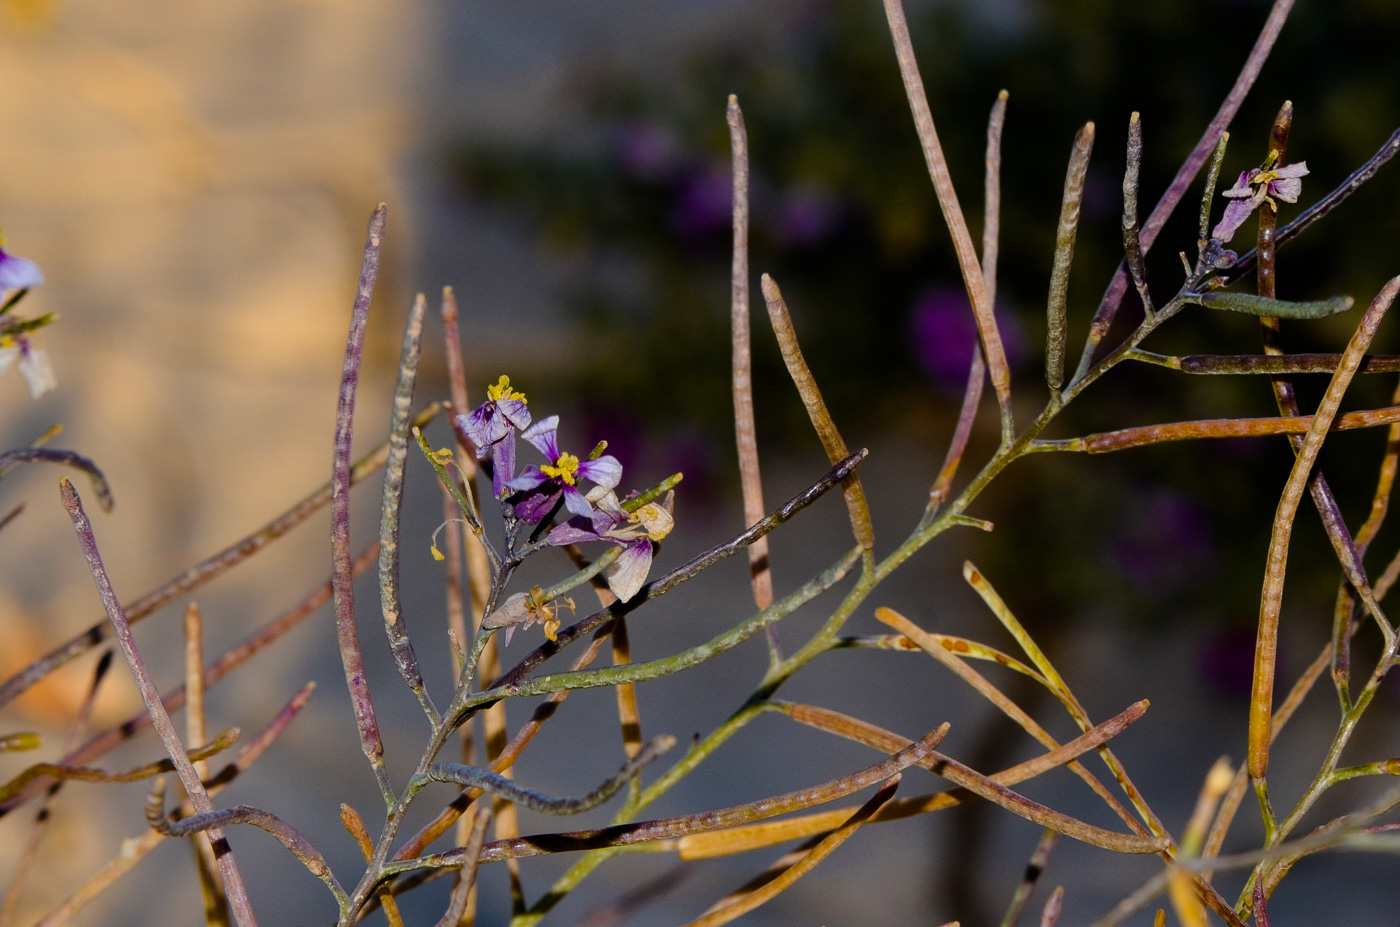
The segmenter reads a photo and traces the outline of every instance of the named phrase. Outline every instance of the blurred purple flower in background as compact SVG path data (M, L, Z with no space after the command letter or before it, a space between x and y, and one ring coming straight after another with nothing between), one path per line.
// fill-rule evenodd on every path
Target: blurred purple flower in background
M1201 507L1190 498L1171 490L1160 489L1154 492L1138 494L1143 500L1126 514L1117 537L1111 540L1110 558L1129 581L1149 592L1166 593L1181 588L1188 582L1200 582L1212 559L1213 541L1210 523Z
M44 283L44 277L38 266L32 261L7 253L3 248L3 236L0 236L0 290L30 288Z
M645 183L660 183L670 178L679 168L679 145L674 134L667 128L647 123L635 122L621 126L612 140L611 147L614 159L630 177Z
M910 345L916 361L939 390L960 393L965 385L973 348L978 336L969 300L964 291L940 285L926 289L914 303L910 316Z
M783 246L789 248L810 247L819 244L838 230L842 220L843 208L827 191L813 188L799 188L787 191L780 198L771 229L775 239Z
M707 238L722 230L727 231L731 228L732 193L732 178L728 170L712 166L697 169L682 180L670 210L670 224L678 235L691 239Z

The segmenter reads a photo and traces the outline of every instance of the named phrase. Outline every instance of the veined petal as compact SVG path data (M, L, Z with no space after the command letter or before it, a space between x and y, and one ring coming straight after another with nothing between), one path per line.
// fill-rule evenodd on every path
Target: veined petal
M546 457L552 465L560 456L557 440L557 429L559 422L559 416L553 415L535 422L522 432L522 437L529 442Z
M1293 179L1300 178L1309 174L1309 171L1306 165L1306 161L1301 162L1296 162L1276 169L1275 173L1276 177L1284 179Z
M578 475L610 490L619 484L622 473L622 467L619 461L611 455L604 455L595 459L581 461L578 466Z
M534 489L550 482L550 478L543 474L537 466L529 465L519 475L508 481L505 485L507 489L514 491L526 491Z
M564 485L562 489L565 507L571 512L578 516L590 517L593 512L592 507L583 495L574 486Z
M517 429L524 430L531 424L531 415L526 401L519 399L501 399L496 402L497 409L509 424Z
M42 272L34 262L7 253L0 248L0 289L18 289L36 286L45 282Z
M515 513L518 518L530 524L536 524L543 520L553 509L559 500L559 494L556 490L546 493L531 494L515 504Z
M546 543L551 546L562 546L600 540L598 533L590 527L585 527L580 522L586 523L583 519L575 518L563 524L556 526L546 535Z
M1253 196L1254 192L1249 182L1260 172L1256 169L1250 171L1242 172L1234 186L1225 191L1221 195L1228 198L1241 198Z
M509 430L509 425L493 402L484 402L468 415L459 415L464 431L478 449L479 458L485 456L486 448L504 438Z
M492 490L495 498L500 499L508 492L507 484L515 477L515 438L513 434L508 434L507 438L490 446L490 454L492 462Z
M1269 184L1269 190L1270 194L1280 200L1291 203L1296 203L1301 192L1302 178L1285 178L1274 181Z
M1236 231L1252 213L1255 205L1252 200L1244 199L1235 199L1228 204L1220 222L1212 232L1212 237L1225 242L1230 241Z
M605 569L604 574L610 590L623 602L629 601L640 589L645 582L649 571L653 555L652 543L648 540L642 539L628 545L614 563Z

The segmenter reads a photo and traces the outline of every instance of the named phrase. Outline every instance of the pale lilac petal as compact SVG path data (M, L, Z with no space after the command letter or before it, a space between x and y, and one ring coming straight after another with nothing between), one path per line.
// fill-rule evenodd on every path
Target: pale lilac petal
M44 277L38 266L33 262L7 253L0 248L0 289L17 289L33 287L44 283Z
M494 403L486 401L468 415L459 415L463 430L477 448L478 460L486 455L488 447L503 439L509 431L509 424L499 413Z
M1269 191L1271 195L1285 202L1296 203L1301 192L1302 180L1294 177L1294 179L1282 179L1274 181L1269 184Z
M574 486L564 485L562 489L565 507L576 515L587 517L592 516L593 508L583 495Z
M1242 172L1234 186L1223 192L1221 195L1228 198L1240 198L1253 196L1254 192L1250 185L1250 181L1260 172L1256 169L1250 171Z
M501 399L496 401L496 407L505 420L513 427L523 430L531 424L531 416L526 401L518 399Z
M643 539L627 546L617 560L603 571L609 588L620 601L626 602L635 596L645 582L650 569L653 553L651 541Z
M1220 222L1212 232L1212 237L1225 242L1230 241L1236 231L1254 210L1254 203L1250 200L1237 199L1230 202L1227 206Z
M31 349L22 345L18 368L28 384L32 399L37 399L45 393L57 387L57 381L46 352L41 349Z
M533 445L547 458L551 465L555 464L560 455L557 442L557 429L559 422L559 416L554 415L535 422L524 431L521 436Z
M1293 179L1300 178L1309 174L1305 161L1293 163L1279 168L1274 172L1278 178L1285 179Z
M551 478L547 476L536 466L530 464L519 475L505 483L506 488L513 491L529 491L550 482Z
M622 473L622 467L619 461L611 455L603 455L596 459L580 461L578 468L578 475L610 490L619 484Z
M8 370L18 358L20 353L17 347L9 346L11 347L0 347L0 375Z
M598 534L594 529L581 525L582 519L571 519L570 521L555 527L546 535L546 543L551 546L562 546L599 540Z

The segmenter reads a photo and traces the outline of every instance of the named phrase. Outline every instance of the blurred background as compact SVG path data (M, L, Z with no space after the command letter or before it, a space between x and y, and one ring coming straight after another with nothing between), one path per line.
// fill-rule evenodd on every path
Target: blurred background
M61 316L39 339L53 357L60 389L31 403L17 375L0 379L0 438L11 448L62 422L60 445L94 456L111 478L118 508L95 523L118 592L130 599L263 523L327 480L337 383L366 220L378 200L390 204L389 230L360 395L357 450L369 450L384 433L401 322L413 292L457 288L472 390L508 372L537 409L564 414L566 445L608 440L637 487L684 470L670 564L730 535L740 526L728 389L729 159L724 99L736 92L746 113L753 163L753 267L782 283L807 355L850 445L865 447L880 553L892 549L916 521L955 419L974 331L876 0L525 2L334 0L3 0L0 27L0 218L10 251L38 261L49 279L21 308ZM1155 707L1123 740L1121 754L1169 826L1179 829L1215 756L1241 757L1258 588L1270 518L1292 459L1282 440L1165 446L1092 459L1039 457L1015 466L973 509L996 533L942 537L875 596L929 628L1008 645L959 576L974 557L1100 719L1148 696ZM1089 0L910 0L908 12L930 101L974 237L979 236L985 118L998 90L1008 88L999 313L1024 422L1040 409L1044 303L1065 161L1076 129L1091 119L1099 129L1070 287L1071 356L1116 261L1127 116L1143 113L1145 214L1226 94L1270 6L1254 0L1114 4ZM1299 3L1233 128L1225 179L1262 161L1270 119L1285 98L1296 105L1289 159L1309 162L1302 205L1335 186L1400 126L1400 77L1390 65L1400 9L1382 0ZM870 829L752 923L995 922L1039 835L1026 821L978 808ZM269 806L302 827L344 873L359 871L334 809L345 799L369 815L377 796L356 745L327 613L210 693L218 722L256 730L307 677L323 684L307 715L225 800ZM49 470L33 466L6 479L4 507L27 506L0 538L0 676L102 618ZM911 736L952 720L948 752L987 772L1031 755L1030 745L928 662L910 655L853 653L820 661L786 693L864 716ZM1400 168L1391 167L1280 258L1282 297L1371 296L1398 267ZM764 720L679 790L659 815L744 801L865 766L870 753ZM1055 436L1178 419L1274 413L1268 384L1124 367L1069 409ZM211 657L325 579L329 566L323 516L201 594ZM139 786L67 788L42 862L62 875L31 880L17 922L32 922L141 830ZM757 309L754 342L759 429L770 505L814 480L826 467ZM620 763L608 693L580 693L520 767L520 779L560 793L582 792ZM648 731L706 732L741 702L763 667L756 641L694 674L640 692ZM1299 923L1372 919L1394 866L1384 857L1307 860L1283 886L1275 910ZM1294 536L1281 678L1290 680L1325 641L1338 572L1315 517L1304 511ZM642 658L693 645L749 614L744 567L731 563L669 599L633 635ZM426 556L426 537L442 516L429 472L414 463L405 538L409 617L438 686L446 685L440 568ZM189 924L199 910L184 848L167 845L77 922ZM330 901L260 833L233 835L265 925L333 918ZM1065 883L1069 923L1092 920L1156 868L1064 842L1037 897ZM833 498L773 542L779 592L795 586L844 548L843 509ZM379 641L369 584L360 619L395 763L408 767L424 734ZM1343 434L1329 442L1322 464L1353 527L1368 511L1383 435ZM61 745L92 662L86 659L4 709L2 729L37 728ZM1255 320L1188 310L1147 347L1166 353L1254 353ZM681 923L765 862L747 858L710 863L634 923ZM1331 695L1319 691L1300 719L1274 794L1296 795L1337 721ZM1169 297L1194 237L1196 187L1147 260L1155 294ZM558 911L568 923L670 864L651 858L614 862ZM137 629L163 687L179 680L178 606ZM1113 824L1070 777L1047 776L1029 795L1107 826ZM1391 689L1358 735L1354 762L1396 754ZM1355 315L1287 327L1290 350L1341 350ZM98 723L115 723L140 707L124 670L105 687ZM421 397L445 396L437 323L431 320ZM0 820L0 860L8 867L29 826L27 811ZM1393 383L1361 377L1348 407L1388 405ZM482 923L505 923L504 875L489 872ZM1060 737L1070 726L1034 693L1005 682ZM545 859L524 867L531 901L566 863ZM987 406L968 460L985 460L997 437ZM377 480L362 490L357 536L374 532ZM135 765L159 754L149 737L103 762ZM405 910L424 922L443 906L445 883ZM1375 573L1400 543L1393 529L1375 543ZM800 641L822 616L804 611L784 640ZM1300 380L1305 407L1324 384ZM1373 350L1400 351L1385 328ZM867 608L851 629L876 632ZM1341 898L1319 887L1346 878Z

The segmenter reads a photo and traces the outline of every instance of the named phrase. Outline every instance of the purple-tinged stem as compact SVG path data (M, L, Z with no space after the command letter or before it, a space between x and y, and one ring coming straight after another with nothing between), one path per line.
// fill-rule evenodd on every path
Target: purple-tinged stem
M363 752L371 764L387 805L393 805L394 797L383 758L383 749L365 671L355 618L349 532L350 459L356 387L358 383L369 308L378 271L387 210L382 202L372 214L346 347L345 361L341 380L334 445L331 502L332 517L333 591L338 642Z
M736 96L730 95L727 112L733 164L733 246L731 280L732 387L736 441L740 469L745 525L752 525L765 516L756 429L752 379L749 269L748 251L749 231L749 173L748 142L743 115ZM768 540L765 536L749 547L750 578L755 602L759 609L767 608L774 601ZM776 646L775 630L768 629L770 646Z
M116 638L131 668L155 729L171 758L188 795L196 810L201 813L213 812L213 807L205 788L179 739L159 694L137 650L124 611L112 587L99 553L90 522L71 483L64 479L59 483L63 502L73 523L105 609L113 625ZM235 919L241 927L256 927L257 922L233 854L221 830L211 829L208 836L214 846Z

